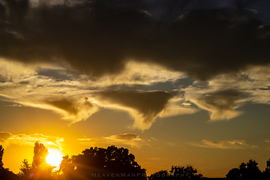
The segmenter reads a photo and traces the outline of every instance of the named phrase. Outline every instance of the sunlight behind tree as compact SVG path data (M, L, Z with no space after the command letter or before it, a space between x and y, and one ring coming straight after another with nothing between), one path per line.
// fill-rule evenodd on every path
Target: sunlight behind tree
M53 166L57 167L53 170L55 170L59 169L59 167L63 158L62 157L64 156L62 152L57 149L48 149L48 154L46 158L46 163L47 163L52 166Z

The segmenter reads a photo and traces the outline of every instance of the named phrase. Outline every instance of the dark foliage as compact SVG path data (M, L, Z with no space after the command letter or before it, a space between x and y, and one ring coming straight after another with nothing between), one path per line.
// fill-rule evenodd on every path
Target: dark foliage
M203 177L203 175L202 174L198 174L197 170L192 167L193 166L187 165L189 166L172 166L170 171L164 170L157 172L153 174L149 177L149 180L169 180L186 179L199 179Z
M19 179L18 176L16 176L13 172L9 171L9 169L4 168L2 159L3 159L4 149L1 144L0 146L0 179L3 180L15 180Z
M42 143L36 142L34 148L34 153L32 165L25 159L24 158L23 163L21 166L20 171L17 175L21 177L21 179L30 179L49 180L53 179L53 175L52 171L54 168L46 163L46 156L48 155L48 151L46 147Z
M114 146L109 146L107 149L95 147L95 148L91 147L90 149L85 149L82 153L71 158L65 156L60 166L60 171L61 169L66 179L139 179L146 180L146 174L145 169L142 169L135 160L135 156L128 151L130 150L123 148L118 148Z
M3 160L2 162L4 150L1 144L0 147L0 171L3 167Z
M263 173L264 180L265 179L270 179L270 158L266 163L267 166L264 172Z
M226 176L227 178L232 179L240 178L245 179L259 179L263 178L263 174L262 173L259 169L257 165L259 164L254 160L250 159L248 162L249 163L241 163L239 166L239 168L234 168L230 170Z

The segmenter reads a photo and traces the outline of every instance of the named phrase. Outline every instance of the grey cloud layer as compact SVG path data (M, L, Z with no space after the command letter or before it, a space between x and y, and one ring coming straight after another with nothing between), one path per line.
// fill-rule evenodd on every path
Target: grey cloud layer
M181 0L175 1L171 0L166 3L159 1L122 1L110 0L84 1L71 5L67 3L59 5L51 6L44 4L36 7L30 6L27 0L13 1L2 1L1 9L4 9L0 21L0 56L6 58L17 60L30 63L41 61L50 62L57 62L73 69L88 73L97 78L107 74L117 74L123 70L128 60L135 60L141 62L151 62L162 65L170 69L184 72L194 79L205 80L213 77L218 74L226 72L236 72L244 68L248 65L258 65L269 64L270 54L268 50L269 44L269 27L260 27L262 23L253 11L245 9L235 1L215 5L211 8L198 9L198 3L191 5L187 1ZM187 10L191 11L183 15Z

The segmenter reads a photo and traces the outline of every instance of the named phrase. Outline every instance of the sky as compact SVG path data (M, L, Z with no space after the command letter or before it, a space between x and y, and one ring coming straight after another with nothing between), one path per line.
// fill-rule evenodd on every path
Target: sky
M0 0L0 143L5 148L4 157L4 166L17 173L24 159L32 160L34 143L39 140L49 148L56 148L69 155L77 155L87 148L94 147L106 147L112 145L128 148L135 156L137 161L149 174L162 170L168 170L174 165L191 165L206 177L224 177L229 170L250 159L257 160L262 171L266 166L266 162L270 157L270 50L270 2L266 0L161 0L36 0Z

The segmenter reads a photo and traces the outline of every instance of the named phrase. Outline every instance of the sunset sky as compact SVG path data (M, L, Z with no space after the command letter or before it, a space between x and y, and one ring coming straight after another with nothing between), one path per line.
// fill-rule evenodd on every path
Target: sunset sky
M170 169L172 165L191 165L206 177L224 177L229 170L250 159L257 160L262 171L266 166L266 162L270 157L270 1L264 0L108 0L0 0L0 143L5 149L3 162L5 167L17 174L24 158L32 162L34 142L40 141L48 148L56 148L69 155L77 155L87 148L96 146L105 148L110 145L127 148L134 154L139 165L146 169L148 174L161 170Z

